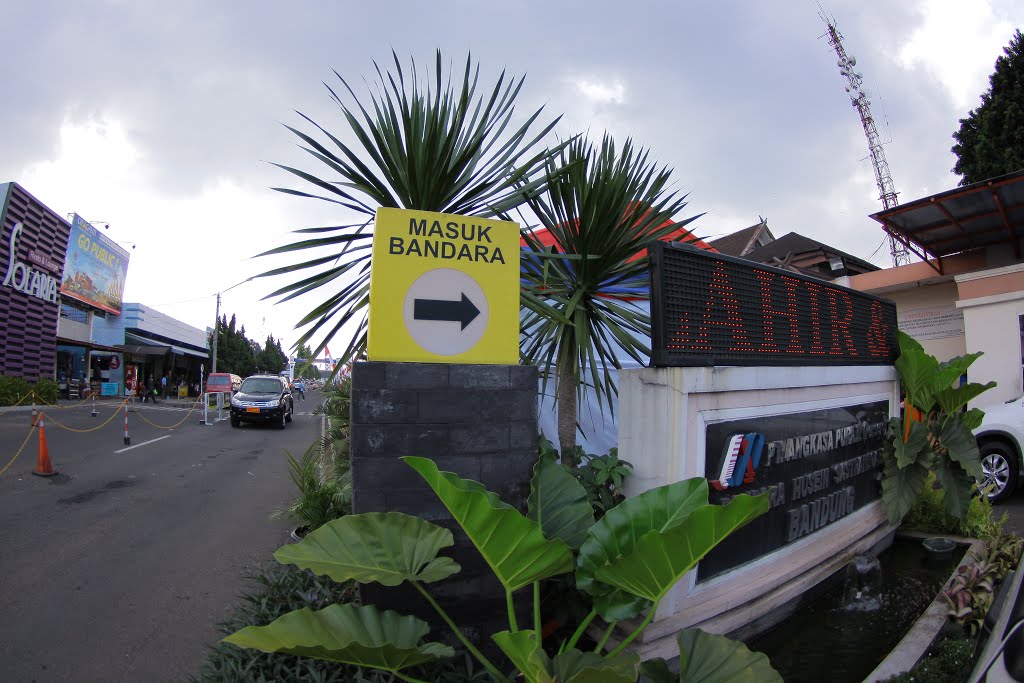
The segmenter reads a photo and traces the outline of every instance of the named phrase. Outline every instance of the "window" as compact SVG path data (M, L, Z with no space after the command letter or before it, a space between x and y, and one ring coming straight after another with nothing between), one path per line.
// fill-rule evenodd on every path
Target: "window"
M65 303L60 303L60 317L70 320L70 321L84 324L88 324L88 312Z

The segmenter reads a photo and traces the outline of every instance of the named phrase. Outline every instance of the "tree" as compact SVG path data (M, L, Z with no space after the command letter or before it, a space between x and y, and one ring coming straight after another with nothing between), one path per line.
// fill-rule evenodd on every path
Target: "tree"
M639 258L648 243L679 234L679 239L695 240L683 227L700 216L677 221L673 217L686 206L686 196L669 191L670 168L657 169L644 149L635 149L629 139L618 152L612 139L606 134L598 151L587 140L574 139L548 163L546 191L527 202L555 242L547 248L535 233L523 233L530 252L523 254L523 304L527 310L522 325L524 332L522 356L546 368L555 368L558 433L563 462L573 462L576 433L578 399L590 384L600 405L612 410L611 398L617 391L609 370L620 367L620 350L641 363L649 355L650 315L623 297L624 288L631 291L631 298L649 298L647 259Z
M297 342L303 345L323 330L323 339L313 352L318 355L342 327L354 323L356 332L339 358L340 366L363 355L366 345L372 222L379 206L490 217L503 215L540 190L544 180L532 182L527 179L544 167L552 152L538 145L559 120L551 121L533 137L529 131L543 110L538 108L517 130L506 135L524 79L507 78L503 71L486 97L478 95L479 69L467 55L464 73L457 87L451 71L445 77L441 53L437 52L433 76L422 79L413 60L408 75L393 51L394 70L383 70L374 62L378 81L365 106L345 79L335 72L343 88L342 95L327 86L357 142L351 146L305 115L298 114L320 132L321 139L286 125L328 174L323 177L278 163L279 167L313 187L310 191L284 188L274 189L297 196L325 201L363 215L359 223L300 229L295 232L307 236L263 255L315 251L307 260L262 273L260 277L290 275L298 278L267 296L285 301L330 285L331 293L298 322L298 327L309 326Z
M951 150L958 159L952 171L963 177L959 185L966 185L1024 169L1024 36L1018 28L1001 57L995 61L995 69L989 79L990 87L981 97L981 105L960 121L960 129L952 135L956 142Z
M311 362L315 355L309 346L305 344L298 344L297 358L306 360L310 362L304 363L296 368L299 377L307 379L319 379L319 372L315 365Z
M268 335L263 348L258 354L257 363L261 372L265 372L271 374L277 374L287 368L288 358L282 348L279 340L275 340L272 335Z

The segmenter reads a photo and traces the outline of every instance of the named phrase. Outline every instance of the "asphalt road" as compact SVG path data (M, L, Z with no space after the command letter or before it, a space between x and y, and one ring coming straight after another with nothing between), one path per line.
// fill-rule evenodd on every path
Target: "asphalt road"
M288 540L289 521L268 519L272 509L286 505L295 497L284 454L287 450L297 457L318 437L320 417L309 414L322 396L314 391L296 405L296 417L285 431L256 424L232 430L227 420L201 426L197 414L165 403L140 407L129 415L130 451L124 445L124 416L111 404L103 404L94 418L89 407L51 409L45 432L50 458L60 474L48 479L32 476L38 452L37 435L0 478L0 681L181 681L198 672L208 646L220 637L215 624L226 616L245 584L241 577ZM30 433L30 413L0 410L0 469L7 464Z

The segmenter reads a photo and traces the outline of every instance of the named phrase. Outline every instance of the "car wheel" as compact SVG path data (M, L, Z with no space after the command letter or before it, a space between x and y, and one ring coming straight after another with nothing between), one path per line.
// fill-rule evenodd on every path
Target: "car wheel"
M1017 486L1019 475L1019 459L1017 453L1008 443L1001 441L991 441L981 445L979 450L983 474L983 479L980 485L983 490L987 490L988 499L992 502L997 502L1005 499L1013 493Z
M232 427L236 428L240 427L240 420L236 417L232 416L230 419L230 423Z

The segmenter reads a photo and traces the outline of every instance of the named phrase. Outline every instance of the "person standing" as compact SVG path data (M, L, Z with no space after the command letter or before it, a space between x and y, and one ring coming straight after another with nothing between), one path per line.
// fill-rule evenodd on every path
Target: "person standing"
M167 400L168 394L167 395L168 385L168 378L169 370L162 375L161 380L161 395L164 400Z

